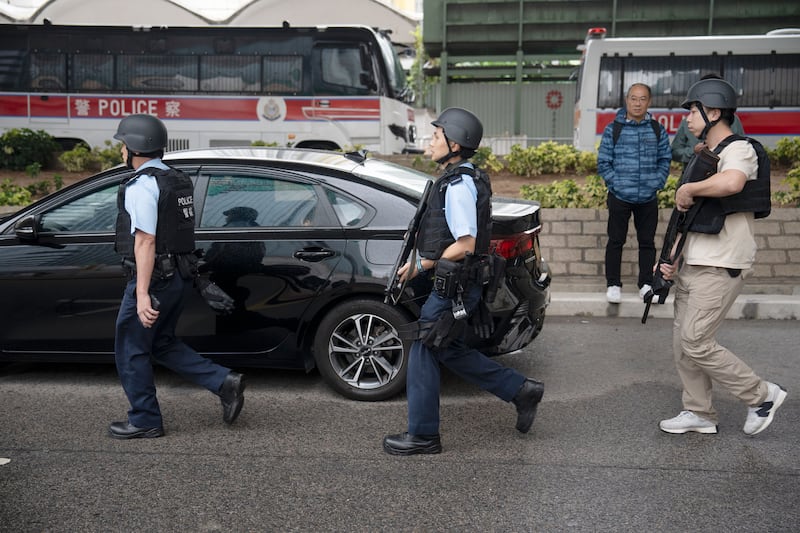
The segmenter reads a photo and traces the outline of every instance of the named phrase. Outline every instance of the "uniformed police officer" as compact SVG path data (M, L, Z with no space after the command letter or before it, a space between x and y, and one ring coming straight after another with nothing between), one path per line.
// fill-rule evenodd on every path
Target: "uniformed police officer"
M224 422L230 424L237 418L243 405L244 376L205 359L175 336L175 328L183 307L184 290L191 277L179 271L178 263L194 250L194 218L192 182L185 174L169 167L161 161L167 142L167 130L162 121L152 115L131 115L121 120L114 138L123 142L122 156L128 167L135 170L133 176L120 185L115 249L122 255L131 277L125 289L116 324L115 355L118 372L130 405L127 421L110 423L109 432L111 437L122 439L161 437L164 433L162 417L156 395L151 359L219 396L222 404Z
M482 124L474 114L461 108L448 108L432 124L436 127L426 154L446 170L434 184L432 195L422 220L417 238L418 261L404 265L398 271L401 281L432 269L437 272L434 288L422 308L419 320L420 338L413 343L409 358L407 380L408 432L386 436L383 441L384 451L394 455L435 454L442 450L439 432L440 363L459 376L508 402L513 402L517 411L516 429L523 433L529 432L544 390L542 383L529 379L513 369L505 367L476 350L467 348L464 343L465 319L479 304L483 287L469 269L474 259L487 255L491 231L491 188L487 174L476 169L468 160L478 148L483 132ZM453 289L451 284L438 281L457 278L464 280L464 285Z

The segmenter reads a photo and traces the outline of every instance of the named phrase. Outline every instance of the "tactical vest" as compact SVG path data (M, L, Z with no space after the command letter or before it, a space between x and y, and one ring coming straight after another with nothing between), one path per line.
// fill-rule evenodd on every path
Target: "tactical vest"
M757 155L758 170L756 179L747 181L740 192L723 198L705 198L702 206L697 213L690 226L689 231L710 234L718 234L724 225L725 218L728 214L740 212L753 212L756 219L767 217L771 211L770 165L768 156L762 145L754 139L734 134L721 141L714 151L717 155L733 141L747 140L753 147Z
M434 183L428 206L423 216L417 239L417 246L420 256L429 259L438 260L446 248L456 242L447 224L445 213L445 198L448 185L461 182L463 174L472 177L477 191L477 233L474 254L479 255L488 253L491 235L492 224L491 217L491 198L492 194L489 176L484 171L461 165L455 165L448 168L444 174Z
M189 254L195 249L194 232L194 224L193 185L190 178L184 172L171 168L166 170L150 167L141 170L120 184L117 197L118 213L116 224L115 250L125 258L134 258L134 238L131 232L131 218L125 207L125 196L128 182L142 175L151 175L155 177L159 188L158 213L156 232L156 254Z

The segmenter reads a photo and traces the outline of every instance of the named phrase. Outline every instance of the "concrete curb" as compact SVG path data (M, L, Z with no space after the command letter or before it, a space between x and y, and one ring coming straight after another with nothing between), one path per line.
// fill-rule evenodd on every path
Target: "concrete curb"
M644 303L635 295L623 295L622 302L618 304L608 303L604 292L591 293L587 292L551 292L551 301L547 311L547 316L575 316L600 317L641 318L644 311ZM800 295L741 294L731 308L726 318L731 319L765 319L796 320L800 319ZM663 305L652 303L649 318L673 318L673 298L671 294Z

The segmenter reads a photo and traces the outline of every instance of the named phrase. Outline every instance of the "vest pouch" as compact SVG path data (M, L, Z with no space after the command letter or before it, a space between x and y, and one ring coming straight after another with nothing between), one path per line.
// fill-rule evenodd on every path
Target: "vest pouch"
M156 256L154 272L160 279L171 279L175 273L176 269L176 264L175 257L171 254L161 254Z
M443 259L439 259L436 266L435 272L433 289L440 297L447 298L454 298L458 291L459 283L463 267L461 263Z

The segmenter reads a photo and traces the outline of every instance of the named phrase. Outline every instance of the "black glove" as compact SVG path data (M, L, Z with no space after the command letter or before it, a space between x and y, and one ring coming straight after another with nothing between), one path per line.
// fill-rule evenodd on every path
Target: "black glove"
M474 333L481 339L489 339L494 332L494 323L492 319L491 313L482 299L468 319L468 320L473 329Z
M230 296L214 283L204 278L199 277L195 279L195 287L199 293L210 307L216 312L222 314L229 314L233 312L234 308L234 300Z

